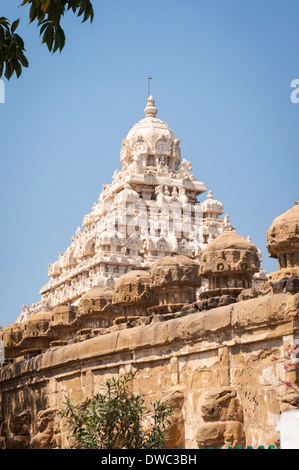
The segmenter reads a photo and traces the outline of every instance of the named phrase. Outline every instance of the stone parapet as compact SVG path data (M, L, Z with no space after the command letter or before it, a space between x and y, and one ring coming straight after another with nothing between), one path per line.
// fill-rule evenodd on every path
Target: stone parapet
M65 447L67 443L67 431L54 412L61 408L66 394L76 402L97 392L109 376L133 373L133 391L144 394L150 400L178 394L178 409L176 413L180 427L174 433L177 445L181 448L193 448L205 446L204 436L208 444L236 445L268 445L275 444L279 438L276 426L281 410L292 406L282 382L286 375L283 364L287 349L298 335L299 294L282 293L274 295L267 295L209 310L192 313L168 320L160 321L164 316L159 314L151 324L116 331L80 342L50 349L35 357L2 367L0 371L0 413L2 417L0 444L2 448L16 446L20 439L10 425L10 419L18 420L20 415L26 411L29 433L23 441L27 447ZM211 419L206 407L212 407L213 395L215 403L219 403L219 389L225 388L231 408L237 407L237 417L218 420L216 424ZM40 420L47 420L47 432L44 437ZM216 431L217 438L213 444L213 436Z

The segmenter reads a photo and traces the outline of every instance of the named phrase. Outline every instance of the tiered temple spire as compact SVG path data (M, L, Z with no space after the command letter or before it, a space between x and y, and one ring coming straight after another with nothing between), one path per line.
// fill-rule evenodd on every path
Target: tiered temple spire
M78 228L66 252L60 255L54 263L49 264L48 273L50 280L41 290L41 300L31 307L24 306L19 321L23 322L33 313L63 304L76 305L83 294L93 287L103 285L113 287L116 279L134 269L148 269L158 259L174 253L188 256L199 262L202 250L222 232L225 226L230 226L227 216L224 222L220 217L223 213L223 205L215 199L211 190L203 203L197 198L207 191L204 183L196 180L189 161L181 158L180 142L165 122L157 118L157 109L153 98L150 94L144 111L145 117L135 124L123 140L120 155L121 169L114 172L111 184L104 184L98 201L94 203L91 212L84 217L83 228Z

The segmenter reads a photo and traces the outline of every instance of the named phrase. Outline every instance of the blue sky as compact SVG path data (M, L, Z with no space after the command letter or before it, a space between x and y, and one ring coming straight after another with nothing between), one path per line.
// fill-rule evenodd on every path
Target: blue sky
M182 156L192 162L194 176L214 192L215 198L221 201L238 233L246 238L248 234L263 253L263 267L269 272L276 270L278 262L269 258L266 249L266 232L275 217L289 209L298 198L299 105L291 102L291 81L299 77L299 4L297 0L281 1L271 0L170 0L110 0L106 2L94 0L95 18L92 26L69 14L63 20L67 41L62 54L51 55L41 42L35 24L28 25L28 7L18 7L20 0L0 0L1 16L21 20L18 31L24 39L30 66L19 79L5 80L6 102L0 105L0 146L1 245L0 276L1 296L0 325L7 326L15 321L24 304L30 305L40 299L39 290L47 281L47 267L68 247L72 236L99 196L103 184L110 184L116 168L120 169L119 154L122 140L135 122L142 119L147 95L147 75L152 75L151 91L156 101L159 118L166 121L181 142Z

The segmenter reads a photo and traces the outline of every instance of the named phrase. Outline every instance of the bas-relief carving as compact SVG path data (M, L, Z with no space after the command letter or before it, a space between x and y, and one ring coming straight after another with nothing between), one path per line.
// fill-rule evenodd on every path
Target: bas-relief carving
M9 433L11 437L7 438L6 448L11 449L25 449L30 447L31 424L32 422L32 414L31 410L26 410L19 413L12 415L9 424Z
M196 440L199 448L218 447L225 448L229 447L244 446L245 442L245 438L242 407L236 391L233 387L222 387L220 388L212 389L202 395L200 408L202 419L198 427Z
M58 448L60 444L60 440L59 429L55 422L58 418L57 408L52 408L44 410L40 411L37 415L36 422L37 433L33 436L31 440L30 445L32 449L49 449Z

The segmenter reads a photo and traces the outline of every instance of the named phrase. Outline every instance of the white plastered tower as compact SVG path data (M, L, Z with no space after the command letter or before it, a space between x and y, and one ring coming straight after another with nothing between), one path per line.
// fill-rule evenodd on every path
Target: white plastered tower
M84 217L83 224L77 230L64 254L60 254L57 260L48 267L49 282L40 289L41 300L30 307L24 306L18 321L24 322L31 314L63 304L77 304L83 294L95 286L104 285L113 287L115 280L132 269L149 269L153 262L160 258L174 253L186 255L200 262L201 250L222 232L225 226L230 225L229 217L219 218L223 213L223 205L215 199L212 192L208 192L206 200L199 202L198 197L207 191L204 183L196 180L189 161L181 158L180 141L174 135L167 124L156 117L157 111L153 97L149 96L145 110L145 117L135 124L122 142L120 154L121 169L114 172L111 184L104 184L98 200L93 206L91 212Z

